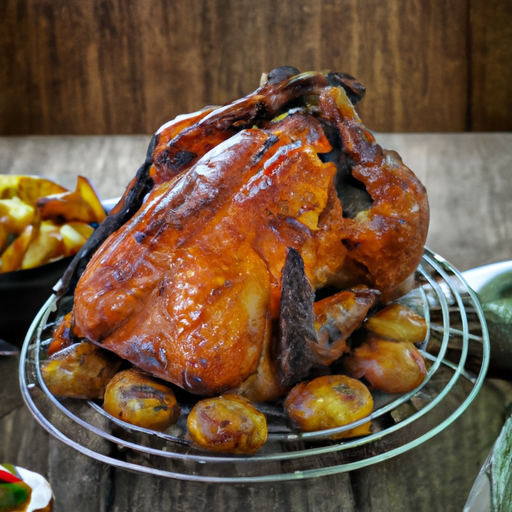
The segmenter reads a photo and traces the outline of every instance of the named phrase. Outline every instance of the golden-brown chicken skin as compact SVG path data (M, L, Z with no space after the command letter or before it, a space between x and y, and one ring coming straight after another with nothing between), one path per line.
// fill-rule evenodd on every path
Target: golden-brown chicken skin
M335 170L332 164L322 164L311 147L296 146L284 135L270 149L271 154L263 163L264 171L259 173L249 161L254 154L246 153L250 164L237 157L240 145L251 145L257 152L271 135L261 130L248 130L228 141L236 149L232 160L223 152L220 160L201 161L180 179L158 186L148 199L141 213L96 253L78 286L74 311L75 323L89 340L98 342L153 374L200 394L218 393L238 385L256 370L263 346L270 333L269 322L278 312L280 273L289 245L303 249L312 282L324 279L326 265L333 265L332 272L342 263L342 257L331 257L330 261L318 260L316 245L331 245L333 255L340 254L343 248L334 230L324 231L318 225L318 215L325 210ZM211 198L212 189L226 190L225 204L216 202L206 207L197 199L202 187ZM191 201L184 200L182 189L192 174L195 192L190 193ZM239 167L252 169L245 183L239 184L243 175ZM284 211L293 224L280 229ZM166 217L175 212L172 226Z
M341 289L364 284L388 294L413 272L420 261L428 224L428 205L424 188L398 157L381 149L360 121L349 97L353 83L340 75L307 73L264 86L247 98L218 109L208 109L169 124L160 131L150 172L154 185L141 208L96 251L76 287L73 315L75 332L132 362L135 366L197 394L210 395L238 388L253 378L255 389L245 391L263 401L284 393L277 382L272 361L276 322L280 314L281 274L289 249L297 251L304 263L304 272L314 290L333 285ZM333 144L350 164L347 189L364 191L366 204L349 212L348 201L340 193L340 165L333 160ZM304 99L299 109L293 106L302 94ZM263 366L262 378L254 379Z

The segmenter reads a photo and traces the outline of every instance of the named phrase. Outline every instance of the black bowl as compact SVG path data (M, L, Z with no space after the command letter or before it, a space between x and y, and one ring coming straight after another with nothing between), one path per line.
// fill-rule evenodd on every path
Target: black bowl
M22 346L26 334L34 318L53 292L53 288L57 283L72 260L71 256L32 269L20 270L0 274L0 338L18 347Z
M53 288L58 282L73 259L73 255L35 268L8 272L0 274L0 338L18 347L22 346L26 334L34 318L53 292ZM101 202L107 214L116 205L120 198L112 198Z

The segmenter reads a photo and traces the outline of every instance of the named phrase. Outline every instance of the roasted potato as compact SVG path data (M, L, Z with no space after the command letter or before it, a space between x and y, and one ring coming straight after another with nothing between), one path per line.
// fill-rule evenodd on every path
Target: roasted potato
M60 258L75 255L94 231L90 223L101 223L106 215L101 203L92 186L87 179L79 175L75 191L71 192L57 184L43 178L13 175L0 175L0 272L5 272L36 267Z
M29 224L23 231L3 252L0 257L0 273L13 271L20 269L25 254L34 236L34 227Z
M121 365L121 359L110 352L89 343L81 342L70 346L56 353L41 364L41 371L45 383L52 394L59 396L88 399L103 399L106 387Z
M369 383L371 388L389 393L404 393L412 390L421 384L426 374L426 366L422 355L412 343L408 342L383 339L371 334L361 345L352 350L350 354L345 358L343 368L347 374L357 379L364 377Z
M373 407L373 398L367 387L359 381L344 375L329 375L316 378L308 382L302 382L298 384L289 392L284 403L285 410L293 425L303 432L319 431L343 426L366 417L371 414ZM335 438L352 437L370 433L370 421L361 425L335 436Z
M227 394L218 397L201 400L194 407L187 418L187 426L189 434L195 444L201 448L209 451L236 454L251 454L260 449L266 441L268 434L265 416L252 405L250 401L238 395L232 394Z
M55 225L52 221L42 221L39 226L24 254L21 264L22 269L34 268L59 257L64 254L61 248L62 242L62 236L60 232L59 226Z
M78 176L77 183L75 191L68 191L39 198L36 203L41 215L42 219L53 219L61 217L68 222L74 221L91 222L101 222L105 219L106 215L101 203L92 186L88 180L82 176Z
M66 192L65 188L50 180L36 176L16 175L0 175L0 199L11 199L15 197L19 198L23 202L31 205L35 205L38 199L52 194L56 194Z
M389 305L372 316L366 321L364 325L366 329L383 338L399 341L407 341L413 343L418 343L425 340L427 333L427 325L425 319L403 304L394 303Z
M35 213L35 207L22 201L17 196L9 199L0 199L0 217L5 228L8 232L18 235L22 233L25 228L31 224Z
M137 369L133 368L117 373L106 387L103 406L106 412L128 423L144 428L157 431L164 431L177 421L180 414L180 410L173 392L170 386Z
M62 237L63 248L62 249L64 256L70 256L76 254L92 234L95 228L84 222L69 222L60 227L60 234Z

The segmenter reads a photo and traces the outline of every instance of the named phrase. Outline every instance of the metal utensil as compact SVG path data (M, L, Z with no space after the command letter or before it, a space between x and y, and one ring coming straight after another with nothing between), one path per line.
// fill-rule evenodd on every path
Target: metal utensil
M241 483L272 482L318 477L359 469L401 454L422 444L444 429L463 413L476 396L483 382L489 362L489 342L482 310L474 292L468 288L460 273L440 256L426 248L422 263L415 276L420 286L401 299L425 318L431 329L422 352L429 363L428 373L423 383L416 389L402 395L376 396L374 410L369 417L359 420L372 422L372 433L366 436L333 442L331 437L356 426L357 422L324 431L298 433L279 423L279 406L269 413L269 435L264 450L257 454L245 457L202 452L182 443L184 431L179 421L170 432L160 433L118 422L92 401L69 402L59 400L50 393L41 375L40 362L45 356L45 347L51 335L55 312L52 297L35 319L28 333L20 358L20 382L23 398L37 421L56 438L83 454L113 466L165 477L186 480L225 483ZM479 362L470 368L466 363ZM109 446L106 452L98 446Z
M463 273L464 278L469 285L477 294L481 303L487 323L491 346L490 368L495 371L502 369L499 376L508 380L512 379L512 260L475 268Z
M506 261L473 269L463 274L467 282L479 297L486 319L489 331L491 350L490 367L504 370L502 377L512 380L512 261ZM509 417L476 479L464 508L464 512L503 512L511 510L512 502L512 462L509 455L512 450L512 417Z

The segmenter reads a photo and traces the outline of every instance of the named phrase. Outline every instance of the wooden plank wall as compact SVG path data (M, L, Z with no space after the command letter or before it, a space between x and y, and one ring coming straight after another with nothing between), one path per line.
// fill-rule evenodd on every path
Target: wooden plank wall
M293 65L301 70L332 69L351 73L366 85L368 94L358 110L367 126L373 130L391 132L512 131L512 1L506 0L107 0L1 0L0 5L0 135L47 134L114 134L153 133L160 125L180 113L196 110L207 104L220 104L255 90L262 72L281 65Z

